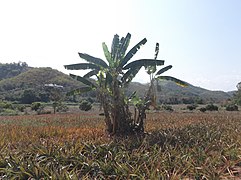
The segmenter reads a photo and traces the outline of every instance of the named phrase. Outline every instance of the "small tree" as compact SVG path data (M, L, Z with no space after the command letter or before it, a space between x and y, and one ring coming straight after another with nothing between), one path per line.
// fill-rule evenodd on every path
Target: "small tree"
M159 80L168 80L172 81L181 86L186 87L188 84L185 82L173 77L169 76L164 76L160 75L172 68L172 65L169 65L157 71L157 67L155 65L153 66L147 66L146 70L150 77L150 86L148 91L147 96L150 97L150 102L151 100L150 106L151 104L154 108L154 109L158 110L159 108L157 104L157 87L161 86L158 84ZM156 43L154 59L156 60L159 53L159 43ZM155 83L156 81L156 85L155 87Z
M39 102L33 102L31 105L31 110L37 111L38 110L42 107L42 104Z
M238 111L238 106L234 104L230 104L226 106L226 110L229 111Z
M24 104L30 104L39 100L38 97L38 96L35 90L33 89L28 89L24 90L24 91L21 97L20 98L20 102Z
M42 103L38 102L33 102L31 105L31 110L33 110L37 112L37 114L41 114L43 112L44 106Z
M148 108L150 104L149 96L147 96L142 100L135 95L128 97L124 94L124 90L136 75L142 67L149 68L164 65L164 60L148 59L141 59L130 62L131 58L135 55L142 45L143 45L147 42L146 37L137 44L128 52L127 51L132 34L128 34L120 39L118 35L115 35L112 42L111 51L109 51L105 43L102 43L103 50L107 61L82 53L78 53L80 57L89 63L82 63L69 65L65 65L65 68L71 70L91 70L83 77L70 74L70 76L84 83L86 86L75 90L67 94L72 95L78 93L86 92L91 90L95 90L98 96L97 97L103 107L107 132L112 135L125 135L129 133L140 132L144 132L144 124L143 122L146 116L145 112ZM132 115L129 108L129 101L133 102L138 109L138 113ZM88 79L93 76L95 76L97 80L96 82Z
M62 106L62 101L64 98L63 90L63 86L58 85L54 84L45 84L45 87L47 91L48 91L50 95L50 99L53 101L52 105L54 110L54 114L55 114L57 109L58 109L58 107Z
M80 102L79 109L83 111L87 111L91 110L92 106L92 103L91 102L86 100L83 100Z
M213 104L208 104L205 108L207 109L205 110L212 111L218 111L218 106L217 106Z
M187 109L191 111L197 108L197 105L193 104L189 105L187 105Z
M235 104L240 105L241 105L241 82L239 83L238 83L236 87L237 87L238 90L237 91L234 95L234 100Z

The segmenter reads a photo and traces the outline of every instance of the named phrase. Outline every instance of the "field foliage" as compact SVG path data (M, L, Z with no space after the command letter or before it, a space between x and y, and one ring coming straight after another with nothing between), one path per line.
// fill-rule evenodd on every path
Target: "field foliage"
M202 113L197 112L191 113L168 112L148 113L147 118L146 127L147 133L144 139L140 137L124 137L119 139L108 137L104 131L104 122L103 117L92 111L79 114L60 114L17 116L4 116L0 117L0 179L116 179L233 179L241 179L241 112L214 112Z

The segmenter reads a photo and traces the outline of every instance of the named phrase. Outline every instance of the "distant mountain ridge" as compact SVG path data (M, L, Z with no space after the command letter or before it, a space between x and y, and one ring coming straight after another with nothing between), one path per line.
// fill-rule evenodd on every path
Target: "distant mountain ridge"
M157 87L157 98L160 104L161 103L170 103L168 104L184 103L188 104L193 103L220 103L225 101L231 98L233 93L229 93L221 91L213 91L198 87L194 86L190 84L186 87L181 87L176 84L176 83L169 81L159 81ZM149 85L147 84L143 84L136 82L132 82L128 88L128 90L132 91L136 90L141 96L144 96L144 94L147 90Z
M83 84L73 79L69 76L57 70L55 70L49 67L43 68L39 68L29 67L25 64L6 64L0 64L0 72L6 72L4 73L0 73L0 98L6 94L11 92L16 94L16 92L20 92L27 88L38 89L42 89L45 84L55 84L63 86L66 92L81 86L83 86ZM213 91L198 87L189 84L189 86L184 88L177 85L173 82L167 81L159 81L157 87L157 97L159 103L168 103L172 104L181 103L210 103L208 102L219 103L225 101L232 97L233 92ZM144 96L148 89L149 85L147 84L142 84L138 82L131 82L126 91L127 94L130 94L135 91L141 96Z

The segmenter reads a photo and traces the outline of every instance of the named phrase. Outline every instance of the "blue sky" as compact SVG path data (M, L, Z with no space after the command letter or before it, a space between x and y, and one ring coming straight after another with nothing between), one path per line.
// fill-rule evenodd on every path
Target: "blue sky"
M169 70L165 75L171 75L186 81L194 85L213 90L222 90L227 91L236 89L236 84L241 81L241 1L237 0L141 0L87 0L43 0L39 1L25 0L0 1L0 62L5 63L23 61L27 62L30 66L39 67L51 67L67 73L70 73L64 69L63 65L74 63L83 62L78 56L78 52L88 53L94 56L105 58L102 51L101 43L106 42L110 47L114 33L124 37L129 31L132 35L130 46L133 46L141 40L146 37L148 41L140 50L133 59L146 58L153 58L156 41L160 43L160 51L158 59L165 59L165 65L173 64L173 69ZM136 78L135 81L147 82L149 78L143 70Z

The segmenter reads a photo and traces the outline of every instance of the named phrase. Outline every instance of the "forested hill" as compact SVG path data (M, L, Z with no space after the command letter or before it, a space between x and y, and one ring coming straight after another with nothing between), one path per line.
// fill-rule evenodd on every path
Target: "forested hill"
M0 80L8 78L14 77L30 69L30 67L28 67L27 63L23 62L20 62L16 63L12 63L6 64L0 63Z
M34 100L43 100L42 97L46 97L45 84L55 84L63 86L63 90L66 92L78 87L83 86L83 84L73 79L69 76L57 70L50 68L36 68L30 67L25 63L0 64L0 99L3 99L13 101L20 101L25 92L30 92L36 96ZM191 85L185 88L179 86L172 82L166 81L162 81L158 83L157 90L157 97L159 103L168 103L172 104L181 103L207 103L212 102L217 103L225 101L232 97L231 93L227 93L222 91L212 91ZM148 84L143 84L136 82L132 82L126 91L128 95L135 91L141 96L145 96L144 95L148 88ZM45 98L46 102L48 100Z
M46 84L55 84L63 86L66 90L68 90L78 86L82 84L69 76L57 70L47 67L49 68L28 68L30 69L18 75L13 77L4 79L0 81L0 91L5 91L17 89L22 88L27 88L42 87Z
M0 100L2 99L10 101L17 101L23 103L30 103L33 101L46 101L46 102L50 100L50 93L46 89L46 84L54 84L58 85L63 86L62 91L67 92L73 89L78 87L83 86L83 84L67 75L57 70L55 70L49 67L43 68L37 68L29 67L24 64L11 63L13 64L1 64L0 68L6 72L0 74Z

